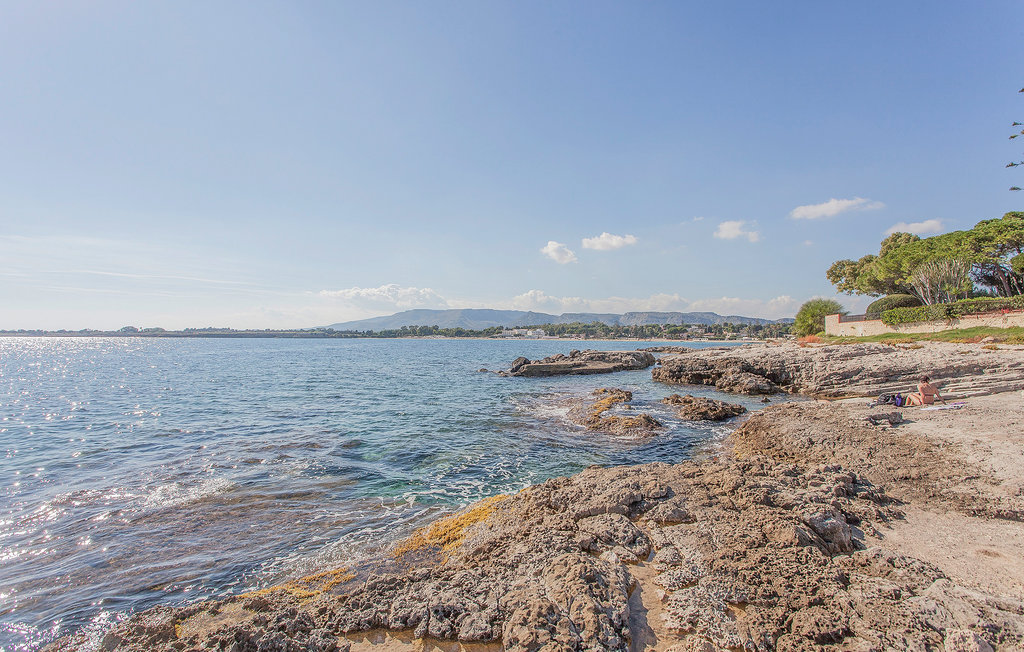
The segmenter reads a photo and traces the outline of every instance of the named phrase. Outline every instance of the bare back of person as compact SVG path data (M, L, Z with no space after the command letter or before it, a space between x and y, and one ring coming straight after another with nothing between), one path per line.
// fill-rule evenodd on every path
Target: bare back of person
M931 384L928 376L922 376L917 387L918 391L908 395L909 405L914 406L929 405L933 404L937 398L945 404L945 399L941 396L937 387Z

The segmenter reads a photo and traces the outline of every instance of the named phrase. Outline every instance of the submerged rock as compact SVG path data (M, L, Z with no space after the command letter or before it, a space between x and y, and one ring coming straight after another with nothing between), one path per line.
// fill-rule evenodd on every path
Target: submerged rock
M570 355L558 354L539 360L532 361L522 356L514 360L506 375L532 377L541 377L561 375L579 375L608 373L626 370L643 370L656 363L653 354L643 351L599 351L589 350L583 351L573 350Z
M709 398L674 394L663 399L662 402L676 407L678 416L685 420L703 420L722 421L737 416L746 412L746 408L740 405Z

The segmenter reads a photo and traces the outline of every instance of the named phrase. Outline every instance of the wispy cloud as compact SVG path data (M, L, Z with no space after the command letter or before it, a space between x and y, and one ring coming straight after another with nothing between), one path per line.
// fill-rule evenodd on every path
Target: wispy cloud
M721 221L713 235L716 238L730 240L741 238L745 238L753 243L759 241L760 235L758 231L746 229L748 222L740 220Z
M574 252L568 248L565 244L554 241L548 241L548 243L539 251L549 258L560 264L565 264L573 262L577 262L577 258Z
M391 308L401 309L420 308L443 308L448 307L448 302L440 294L429 288L405 287L395 284L386 284L381 286L368 288L358 287L336 290L322 290L317 294L322 297L347 302L359 308L378 308L382 309Z
M833 198L823 203L799 206L790 211L790 219L817 219L831 217L845 212L882 209L885 205L881 202L875 201L866 198L857 197L850 199L839 199Z
M582 247L586 249L598 250L602 251L619 249L623 247L635 244L639 241L632 235L617 235L602 231L601 235L589 238L582 239Z
M906 223L908 222L900 222L895 224L884 232L887 236L897 232L909 233L918 235L933 234L941 232L944 228L941 220L937 219L931 219L918 222Z
M611 297L593 299L575 296L564 297L549 295L541 290L533 289L514 297L505 305L510 308L524 310L538 310L558 313L569 312L594 312L617 313L633 311L675 311L684 310L689 302L678 294L655 294L645 298Z
M103 276L147 280L177 280L201 283L228 285L252 285L251 283L221 279L217 279L187 276L156 274L146 274L114 272L95 270L74 270L73 274L79 274Z
M776 319L794 316L801 305L800 301L789 295L781 295L767 300L724 296L717 298L695 300L689 304L688 311L704 311L715 312L723 316L732 315L758 317L768 319Z

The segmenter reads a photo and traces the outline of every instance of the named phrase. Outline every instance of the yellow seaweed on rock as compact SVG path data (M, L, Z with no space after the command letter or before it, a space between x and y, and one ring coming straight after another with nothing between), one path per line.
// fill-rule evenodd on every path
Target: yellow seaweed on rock
M319 591L312 591L307 588L302 587L295 581L291 581L283 584L269 587L245 593L240 596L244 598L260 597L269 595L275 593L284 593L292 596L302 602L318 595Z
M335 587L356 577L347 567L340 567L306 576L277 585L242 594L242 597L258 597L278 592L288 594L302 602L321 594L328 592Z
M413 551L434 547L446 553L450 553L460 546L465 539L467 530L473 525L487 520L494 511L497 504L507 499L508 495L497 495L480 501L469 508L450 517L439 520L414 532L411 536L400 542L392 549L392 555L396 558Z

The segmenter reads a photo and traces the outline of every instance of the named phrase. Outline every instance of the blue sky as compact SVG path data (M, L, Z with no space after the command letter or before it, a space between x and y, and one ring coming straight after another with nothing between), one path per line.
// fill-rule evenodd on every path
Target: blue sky
M957 229L1021 208L1020 173L1003 166L1021 154L1008 139L1011 121L1024 119L1022 58L1024 5L1016 1L975 3L667 2L98 2L0 4L0 328L116 328L122 326L306 327L421 307L497 307L550 311L703 310L768 317L791 316L804 299L834 294L823 273L834 260L876 252L880 240L896 225L926 234ZM842 297L854 312L867 300Z

